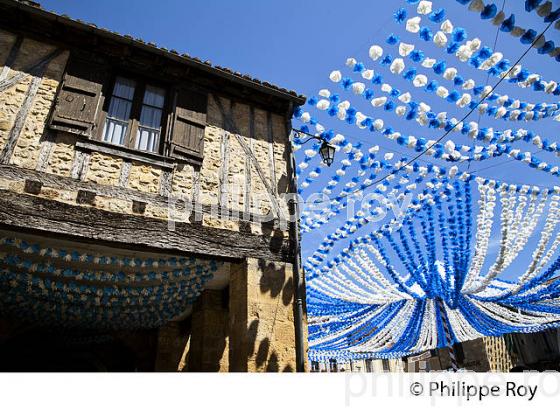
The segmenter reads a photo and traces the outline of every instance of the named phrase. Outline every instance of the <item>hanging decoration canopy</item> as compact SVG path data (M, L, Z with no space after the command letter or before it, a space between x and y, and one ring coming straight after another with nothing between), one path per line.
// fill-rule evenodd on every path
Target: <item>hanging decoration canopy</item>
M407 34L418 34L420 40L433 43L456 61L433 57L412 41L402 41L397 33L388 35L383 43L370 45L368 64L350 56L342 68L331 71L328 78L335 89L325 88L308 99L308 106L318 113L380 136L409 153L381 152L380 146L355 141L328 127L302 106L293 115L303 131L319 136L337 149L337 162L328 170L316 160L320 143L307 147L296 169L300 194L320 193L328 197L302 211L300 228L305 240L305 234L335 225L304 261L307 284L310 360L400 357L484 336L497 336L513 332L533 332L560 325L560 282L555 275L560 266L560 188L523 185L479 177L459 166L504 156L557 178L560 174L560 167L519 145L530 144L560 158L560 146L548 137L521 127L497 130L466 119L474 112L509 125L550 119L560 121L560 102L520 101L466 76L462 69L471 67L518 87L551 96L560 96L558 82L522 67L521 58L514 63L451 21L445 8L435 8L430 1L409 0L394 13L394 20ZM560 48L531 29L516 28L514 15L508 17L494 5L477 0L457 0L504 32L510 33L528 46L559 61ZM552 10L550 2L527 1L524 10L538 13L549 26L559 27L560 10ZM420 91L466 114L460 119L436 110L413 94ZM440 131L446 138L430 139L422 135L410 135L397 128L403 119L419 125L417 133ZM385 71L411 85L404 91L380 75ZM341 223L340 214L358 199L361 208ZM392 211L396 216L380 228L368 228ZM294 150L302 148L304 141L297 134L293 140ZM459 143L452 135L470 137L472 144ZM423 156L451 164L447 167L428 162ZM394 114L395 124L387 124ZM502 276L519 278L505 281ZM411 201L399 207L407 197Z
M51 247L14 237L0 237L0 310L21 320L58 327L109 329L137 329L157 327L184 313L201 292L205 283L212 278L219 265L216 261L199 259L192 257L126 257Z
M310 356L311 360L375 358L389 358L421 352L446 345L443 321L448 321L453 342L461 342L484 336L497 336L513 332L533 332L560 325L560 281L553 277L560 266L560 256L556 256L560 241L559 231L560 215L560 187L550 192L536 187L510 185L472 177L464 181L456 180L445 183L437 195L430 196L408 212L398 226L390 223L368 235L356 239L334 259L330 267L324 270L310 270L308 282L309 336ZM497 257L493 261L488 258L492 226L500 224L500 241ZM500 280L497 276L519 268L523 263L523 269L517 282ZM480 204L476 213L471 192L471 185L476 185ZM532 246L528 240L541 227L539 241ZM521 258L520 252L530 246L531 258ZM444 302L443 316L437 305L439 299ZM475 243L471 250L471 238Z

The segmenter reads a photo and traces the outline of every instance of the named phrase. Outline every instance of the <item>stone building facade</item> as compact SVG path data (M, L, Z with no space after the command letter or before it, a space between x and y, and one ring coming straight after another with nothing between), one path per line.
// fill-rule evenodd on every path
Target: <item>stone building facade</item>
M291 210L284 198L294 177L290 139L292 110L306 100L295 93L167 49L46 11L31 1L0 0L0 269L0 358L11 369L50 369L54 362L97 370L290 371L296 370L294 300L303 289L292 269L296 255L294 223L284 221ZM40 340L52 347L52 358L32 347Z
M508 372L560 370L560 333L557 328L534 333L513 333L498 337L484 337L454 345L459 369L476 372ZM311 371L316 372L371 372L375 373L388 372L415 372L448 371L452 368L448 348L442 348L399 359L377 359L359 360L337 364L334 360L329 363L311 362Z

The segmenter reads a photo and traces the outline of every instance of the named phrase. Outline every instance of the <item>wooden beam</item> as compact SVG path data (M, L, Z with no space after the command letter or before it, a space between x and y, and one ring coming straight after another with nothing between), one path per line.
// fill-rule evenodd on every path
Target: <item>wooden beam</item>
M212 94L212 95L223 117L224 121L228 124L228 128L231 130L246 154L251 157L251 160L270 198L274 214L276 218L280 218L280 209L277 198L262 169L257 159L252 151L239 134L239 130L234 120L225 110L219 98Z
M161 172L159 184L160 184L159 188L159 192L160 196L168 197L171 195L172 185L172 179L173 175L172 171L164 170L161 171Z
M268 144L269 152L269 157L271 173L272 187L273 192L276 197L278 196L278 192L277 185L278 182L276 176L276 166L274 158L274 139L273 132L272 113L269 111L267 111L267 131L269 146Z
M244 209L246 213L250 213L252 206L252 165L251 156L245 153L245 184L244 205ZM255 109L251 104L249 114L249 148L252 152L253 148L253 140L255 137Z
M42 171L44 172L47 168L49 159L52 152L55 146L55 134L50 129L46 129L43 135L42 139L40 143L40 152L36 168L37 171Z
M128 186L128 182L132 164L130 161L123 161L121 168L121 171L119 177L119 187L121 187L125 188Z
M281 233L268 237L246 234L185 223L175 223L175 230L168 230L168 221L133 215L128 215L110 212L86 206L75 206L30 195L15 193L11 191L0 189L0 228L19 231L28 231L36 234L59 235L91 243L104 244L147 251L156 250L172 253L186 253L199 256L237 260L248 257L259 258L271 261L290 262L289 242Z
M33 105L34 100L42 80L41 75L33 78L28 88L22 105L16 116L13 127L10 131L6 142L0 154L0 164L8 164L13 153L19 137L25 126L25 123L29 113Z

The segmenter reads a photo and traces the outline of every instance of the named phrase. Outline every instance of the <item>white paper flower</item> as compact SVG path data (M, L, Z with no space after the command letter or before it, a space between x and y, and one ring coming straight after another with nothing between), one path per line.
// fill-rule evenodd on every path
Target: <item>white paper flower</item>
M476 84L471 78L463 83L462 88L466 90L469 90L474 88Z
M374 70L370 69L369 69L362 72L362 77L367 80L371 80L373 78L374 74Z
M429 119L427 118L426 114L422 112L417 115L416 120L420 125L425 126L429 123Z
M545 87L545 92L547 93L551 93L555 91L557 87L557 83L555 81L551 81L547 83Z
M329 76L329 77L331 81L337 83L341 81L342 77L342 75L340 71L336 70L334 72L333 70Z
M468 43L470 49L474 52L478 50L481 46L482 43L480 39L479 38L475 38L472 40L467 42L467 45Z
M492 20L492 24L498 26L502 24L502 23L505 19L505 14L501 9Z
M330 105L330 101L325 99L321 99L317 104L316 107L320 110L326 110L328 109Z
M443 75L443 77L447 80L451 81L456 77L457 73L457 69L453 67L450 67L446 69Z
M352 91L357 95L358 95L362 94L365 90L365 84L360 82L356 82L352 84Z
M405 103L409 103L411 100L411 94L408 92L401 94L398 98L401 102Z
M399 116L403 116L406 112L406 106L397 106L395 109L395 113Z
M468 105L472 100L472 98L470 94L465 93L465 94L462 95L456 103L456 105L462 108Z
M351 67L349 68L353 68L356 64L357 62L355 58L348 58L346 61L346 66Z
M442 23L440 27L441 31L442 31L447 34L451 34L453 30L453 25L450 20L447 19Z
M503 53L497 52L492 54L488 59L483 62L479 68L479 69L483 70L487 70L494 66L495 65L500 61L501 61L503 57Z
M465 45L461 45L455 54L460 61L465 62L471 57L473 53L469 46Z
M458 167L456 166L452 166L449 170L449 174L448 174L450 178L454 178L457 175L458 171Z
M422 66L426 68L431 68L435 65L436 61L435 59L429 58L425 58L422 63Z
M399 55L403 57L404 57L408 56L414 49L416 47L412 44L402 43L402 41L399 45Z
M448 40L446 35L441 31L438 31L435 35L433 39L433 42L439 47L445 47L447 43Z
M383 50L380 46L376 45L374 45L370 47L369 54L370 58L375 61L376 60L380 58L383 54Z
M386 103L387 99L387 97L383 96L381 97L379 97L372 99L371 103L373 107L378 107L382 106Z
M470 11L481 12L483 11L485 6L483 1L481 0L472 0L468 8Z
M420 27L421 17L417 16L416 16L415 17L408 19L406 23L406 30L409 32L414 33L418 33L420 29Z
M426 15L432 12L432 2L430 1L423 0L421 1L420 1L417 7L417 13L419 14Z
M439 86L436 91L436 93L439 97L444 98L445 98L449 95L449 91L444 87L443 86Z
M391 73L396 74L401 74L405 67L405 63L404 63L403 59L399 58L395 58L392 63L391 62L390 69Z
M343 110L347 110L349 109L351 104L350 103L348 100L344 100L346 101L343 101L338 104L338 108Z
M388 84L387 83L383 83L381 87L382 92L389 93L392 91L392 87Z

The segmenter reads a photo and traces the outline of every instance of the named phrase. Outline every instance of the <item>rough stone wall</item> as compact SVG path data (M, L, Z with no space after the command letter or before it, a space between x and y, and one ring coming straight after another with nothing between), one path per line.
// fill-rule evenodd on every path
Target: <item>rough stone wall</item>
M62 79L69 53L65 51L48 64L7 164L30 171L39 171L59 177L58 184L44 184L35 195L76 206L88 206L123 214L134 214L130 190L160 196L164 175L162 168L139 161L133 161L128 168L121 156L99 152L85 153L76 150L77 141L84 138L47 129L46 124L56 98L56 93ZM226 123L213 99L209 98L206 130L204 140L204 158L201 168L186 165L176 167L172 172L169 186L172 195L184 200L196 199L203 205L215 206L219 204L221 193L226 193L226 207L239 211L245 210L247 205L250 212L265 215L273 211L270 195L256 168L257 163L262 174L276 196L287 191L287 133L283 117L255 108L253 125L250 121L250 106L222 98L223 105L229 109L245 144L251 148L255 159L247 155L231 129L226 130ZM295 371L295 355L292 268L290 264L272 263L250 259L236 267L231 284L231 304L228 319L228 332L235 345L226 347L227 354L220 365L236 371ZM0 93L0 152L4 147L17 117L20 113L33 76L27 74L17 83ZM54 46L25 38L14 62L8 70L8 78L17 76L54 50ZM123 195L97 194L92 204L77 204L78 191L66 187L64 182L73 179L86 183L95 191L95 186L122 188ZM229 230L240 231L240 224L225 217L204 215L203 225ZM0 173L0 188L20 193L24 192L25 181L8 173ZM5 65L8 54L17 38L12 34L0 30L0 71ZM144 215L152 218L167 219L168 208L155 202L146 204ZM287 233L252 223L249 228L253 234L287 237ZM88 157L81 166L77 166L80 156ZM227 153L223 148L224 139L229 140ZM250 185L249 195L244 191ZM187 223L188 219L177 218Z
M223 206L241 212L247 210L256 214L266 215L272 211L272 202L253 160L248 157L231 129L225 130L227 123L211 95L208 101L207 127L205 133L203 166L199 169L190 165L178 166L172 172L170 183L171 194L179 199L192 201L196 191L200 204L216 207L220 202L220 194L225 192L227 199ZM77 157L75 144L81 137L49 130L46 126L68 58L68 52L63 52L48 65L8 164L28 169L41 171L71 179L73 166ZM253 109L254 121L251 125L251 109L249 105L219 97L222 104L230 114L246 145L250 147L265 179L277 196L287 191L287 132L283 117L257 108ZM82 181L107 186L119 186L149 194L160 195L162 168L142 162L132 162L127 179L122 180L124 158L99 152L92 152L83 173L79 177ZM0 94L0 149L2 149L20 111L32 78L28 75ZM25 38L19 50L15 61L8 71L8 79L27 69L56 48L52 45ZM116 212L132 213L132 203L125 198L102 198L93 205ZM218 228L239 231L239 223L222 216L205 216L202 224ZM16 35L0 30L0 69L4 66L11 48L16 41ZM43 196L48 193L49 198L75 204L75 197L52 187L45 187L39 195ZM148 204L146 216L158 218L168 218L167 209ZM259 224L250 224L252 234L263 234ZM228 139L228 149L226 154L222 146L224 139ZM2 181L2 186L14 185L11 181ZM246 186L250 186L249 195L245 194Z
M188 322L184 321L180 322L176 321L172 321L158 329L157 354L155 361L155 371L162 372L174 372L182 369L185 350L189 349L190 335L191 330Z
M122 164L122 159L99 153L93 153L91 156L89 166L85 174L84 179L87 182L91 182L99 184L114 186L118 183Z
M54 59L47 65L28 114L25 120L11 158L9 162L17 166L34 169L36 166L46 122L60 82L68 56L67 51ZM27 74L20 81L0 93L0 149L4 148L10 132L14 127L17 116L20 111L32 81L32 76ZM39 61L55 50L54 46L49 45L25 38L11 68L7 73L6 80L22 72L26 73L30 66ZM0 31L0 46L1 50L0 59L0 69L4 67L9 54L16 41L16 36L5 31Z
M230 371L260 371L279 372L295 371L295 340L294 325L292 268L290 264L274 263L256 259L247 259L244 263L232 264L230 288L230 310L229 314L230 326Z
M224 291L216 290L205 290L197 301L193 309L192 320L192 332L186 370L190 372L227 372L229 369L228 307L224 298Z

